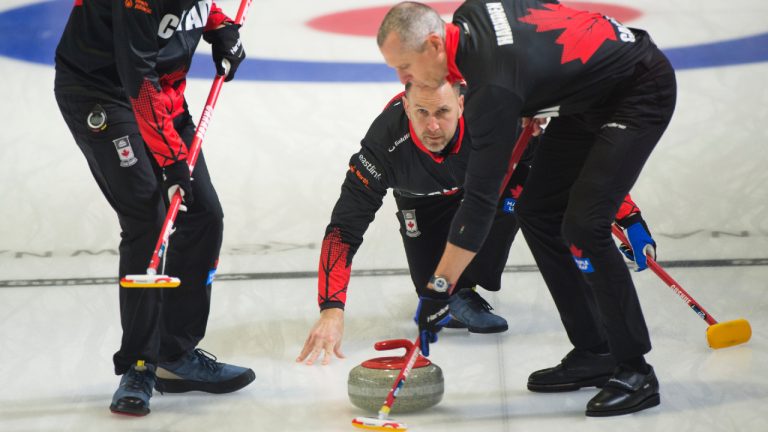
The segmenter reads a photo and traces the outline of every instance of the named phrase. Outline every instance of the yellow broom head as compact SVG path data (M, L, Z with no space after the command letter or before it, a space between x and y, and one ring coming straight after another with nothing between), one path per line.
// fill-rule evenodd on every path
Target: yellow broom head
M120 286L124 288L175 288L179 286L181 282L179 278L163 275L156 275L140 274L138 275L127 275L120 280Z
M745 343L751 338L752 331L749 322L745 319L738 319L725 322L721 322L707 327L707 340L711 348L716 349L723 348Z
M357 428L367 430L389 432L402 432L407 431L407 426L403 423L392 420L364 417L357 417L352 420L352 425Z

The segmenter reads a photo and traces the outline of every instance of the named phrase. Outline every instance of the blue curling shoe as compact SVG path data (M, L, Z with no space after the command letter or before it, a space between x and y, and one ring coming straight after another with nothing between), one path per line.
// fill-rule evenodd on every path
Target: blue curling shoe
M490 312L493 308L476 292L470 288L466 288L460 290L451 296L449 301L450 307L450 314L456 319L467 326L468 330L473 333L497 333L506 331L508 328L508 322L503 318Z
M444 328L455 329L467 329L467 325L455 318L455 317L451 316L451 318L448 322L444 327Z
M217 394L234 392L246 386L255 380L255 374L251 369L217 362L215 356L201 349L195 349L185 354L179 359L173 362L161 362L157 369L157 381L154 388L162 393L179 393L191 391L200 391Z
M146 364L140 359L136 364L131 366L129 370L122 376L119 386L113 397L110 409L113 413L126 415L139 416L144 416L150 413L149 402L156 382L155 367L150 364Z

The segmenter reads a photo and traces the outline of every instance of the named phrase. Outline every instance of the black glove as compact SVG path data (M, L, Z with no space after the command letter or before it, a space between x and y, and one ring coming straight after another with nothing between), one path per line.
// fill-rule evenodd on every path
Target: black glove
M203 36L206 41L212 45L212 56L218 75L226 75L225 82L231 81L234 77L239 64L245 59L245 54L243 46L240 39L239 29L241 25L233 24L225 24L224 27L206 32ZM230 67L227 73L223 63L224 59L228 60Z
M655 261L656 257L656 243L651 236L648 226L639 213L636 213L628 217L616 222L625 229L630 244L629 246L623 243L619 246L621 252L629 259L636 262L637 266L637 271L641 271L647 268L647 263L646 254L651 256ZM636 254L635 251L642 251Z
M181 160L163 168L163 176L164 178L163 185L169 199L171 201L177 188L181 189L182 199L183 203L190 206L193 202L192 188L189 167L186 160ZM181 210L186 211L186 207L182 206Z
M419 296L419 303L414 320L418 323L420 338L420 350L424 356L429 356L429 344L437 342L437 334L451 319L449 312L449 304L447 296L444 298L438 298Z

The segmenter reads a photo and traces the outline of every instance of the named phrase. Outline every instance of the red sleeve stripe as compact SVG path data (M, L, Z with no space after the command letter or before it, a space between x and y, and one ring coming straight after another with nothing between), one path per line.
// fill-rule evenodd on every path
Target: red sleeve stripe
M164 167L180 160L186 160L187 150L173 124L173 115L176 110L175 104L169 95L162 91L158 91L148 79L143 81L137 98L131 98L133 109L142 138L150 149L160 166Z
M341 238L341 232L339 228L335 228L324 237L321 252L318 273L318 304L322 304L328 302L341 302L343 305L346 301L347 288L350 277L351 269L351 263L347 262L349 251L349 244L344 243Z

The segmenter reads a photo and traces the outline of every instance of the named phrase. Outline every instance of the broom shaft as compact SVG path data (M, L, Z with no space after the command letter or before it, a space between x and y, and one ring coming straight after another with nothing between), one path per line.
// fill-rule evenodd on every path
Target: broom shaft
M648 267L674 291L678 294L679 297L684 300L692 310L709 324L713 325L718 323L710 314L671 277L652 257L647 255L647 259ZM623 243L631 248L631 245L624 233L616 224L612 224L612 233Z
M201 146L206 133L226 75L217 75L214 80L211 88L199 122L198 122L193 140L188 153L187 161L191 177L194 170L200 151ZM172 198L164 221L146 272L148 274L156 274L162 257L167 247L169 237L173 230L173 228L182 200L181 192L178 189ZM245 19L247 11L251 4L252 0L242 0L235 21L236 24L242 25Z
M404 384L420 353L420 336L415 340L410 352L408 359L401 370L392 388L391 388L383 405L379 412L379 419L385 419L395 400L397 394Z

